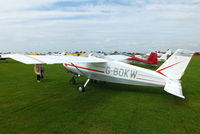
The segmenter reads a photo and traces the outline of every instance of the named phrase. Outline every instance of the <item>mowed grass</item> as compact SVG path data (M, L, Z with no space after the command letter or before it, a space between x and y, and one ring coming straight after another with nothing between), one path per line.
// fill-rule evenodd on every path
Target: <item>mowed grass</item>
M0 134L86 134L142 134L200 134L200 82L199 78L200 74L200 56L193 56L182 80L183 92L186 98L187 99L181 99L167 93L161 88L134 86L108 83L104 84L100 83L94 84L88 84L86 92L81 93L76 90L77 85L70 85L68 82L72 75L65 70L62 65L45 65L45 79L40 83L36 83L36 77L33 71L33 65L27 65L11 60L6 63L4 61L0 61ZM78 78L78 84L84 83L86 79L84 78Z

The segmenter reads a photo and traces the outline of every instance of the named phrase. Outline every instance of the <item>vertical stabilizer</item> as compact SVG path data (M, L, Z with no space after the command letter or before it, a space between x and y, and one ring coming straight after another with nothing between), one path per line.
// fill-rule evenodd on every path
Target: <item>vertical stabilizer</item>
M159 67L159 68L155 71L169 78L174 79L180 79L184 73L184 72L192 57L193 53L194 52L186 50L178 49L174 54Z
M151 53L148 58L147 61L152 64L157 65L158 62L157 53L151 52Z

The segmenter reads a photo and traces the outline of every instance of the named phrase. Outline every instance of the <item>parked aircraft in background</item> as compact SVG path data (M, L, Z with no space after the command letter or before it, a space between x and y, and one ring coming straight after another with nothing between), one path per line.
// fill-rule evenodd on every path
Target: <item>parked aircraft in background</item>
M200 52L195 52L194 55L200 55Z
M166 54L170 56L171 54L172 56L172 53L170 49L168 49L166 53Z
M137 55L133 55L137 58L144 59L148 57L149 56L144 56L143 54L139 55L140 54L135 54Z
M159 57L163 55L164 54L166 54L170 56L172 53L170 49L166 49L168 50L165 52L158 51L156 52ZM148 54L147 53L147 55L148 55Z
M66 55L78 56L82 56L86 53L81 52L79 53L66 53Z
M9 58L3 55L0 55L0 60L5 60Z
M119 61L125 62L129 62L139 64L145 64L152 65L156 66L158 63L157 54L152 52L147 58L148 59L144 59L133 56L117 55L107 55L106 57L109 59Z
M184 73L184 72L192 57L193 52L186 50L179 49L163 64L155 71L132 65L123 62L112 60L95 57L91 55L88 57L68 56L64 55L62 56L40 55L29 55L11 54L7 56L15 60L22 62L26 64L60 64L62 63L65 68L71 72L76 76L83 76L88 78L84 85L79 85L77 89L82 92L85 91L86 86L91 79L116 83L135 85L147 86L164 87L165 91L171 94L179 97L184 98L180 81L180 79ZM76 81L74 76L71 80Z
M84 52L77 52L73 53L64 51L65 52L54 54L52 55L65 55L78 56L82 56L86 53Z
M31 52L26 54L30 55L40 55L40 53L38 52Z
M152 65L156 66L158 63L158 61L157 54L152 52L148 57L147 59L141 59L134 56L132 56L127 60L132 61L135 63L139 63Z
M168 56L168 54L166 53L164 54L162 54L159 58L158 56L158 61L166 61Z
M168 50L166 52L162 52L158 51L155 53L157 53L158 61L166 61L169 55L170 56L172 53L170 49L166 49ZM145 54L148 56L151 54L149 53Z

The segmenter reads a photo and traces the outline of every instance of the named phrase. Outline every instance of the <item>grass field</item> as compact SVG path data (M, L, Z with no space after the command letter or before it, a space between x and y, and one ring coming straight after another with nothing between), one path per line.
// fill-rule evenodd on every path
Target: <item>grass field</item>
M83 93L76 91L77 85L70 85L68 82L72 75L66 72L62 65L45 65L45 80L40 83L36 83L36 77L33 71L33 65L27 65L11 60L6 63L4 61L0 61L0 134L84 134L148 134L200 134L200 82L199 78L200 74L200 56L193 56L182 80L183 92L186 98L187 99L181 99L167 93L161 88L134 86L108 83L104 84L100 83L94 84L89 84L87 87L87 91ZM78 78L78 84L85 82L86 78Z

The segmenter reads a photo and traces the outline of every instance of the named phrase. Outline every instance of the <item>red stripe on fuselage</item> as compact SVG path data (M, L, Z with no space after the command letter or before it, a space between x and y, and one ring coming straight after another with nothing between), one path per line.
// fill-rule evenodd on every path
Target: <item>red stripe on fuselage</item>
M104 73L104 71L97 70L83 67L79 66L75 66L70 64L64 64L65 66L69 66L81 69L92 71L97 72Z
M165 82L156 81L147 79L139 78L135 78L137 79L146 81L159 83L163 83Z

